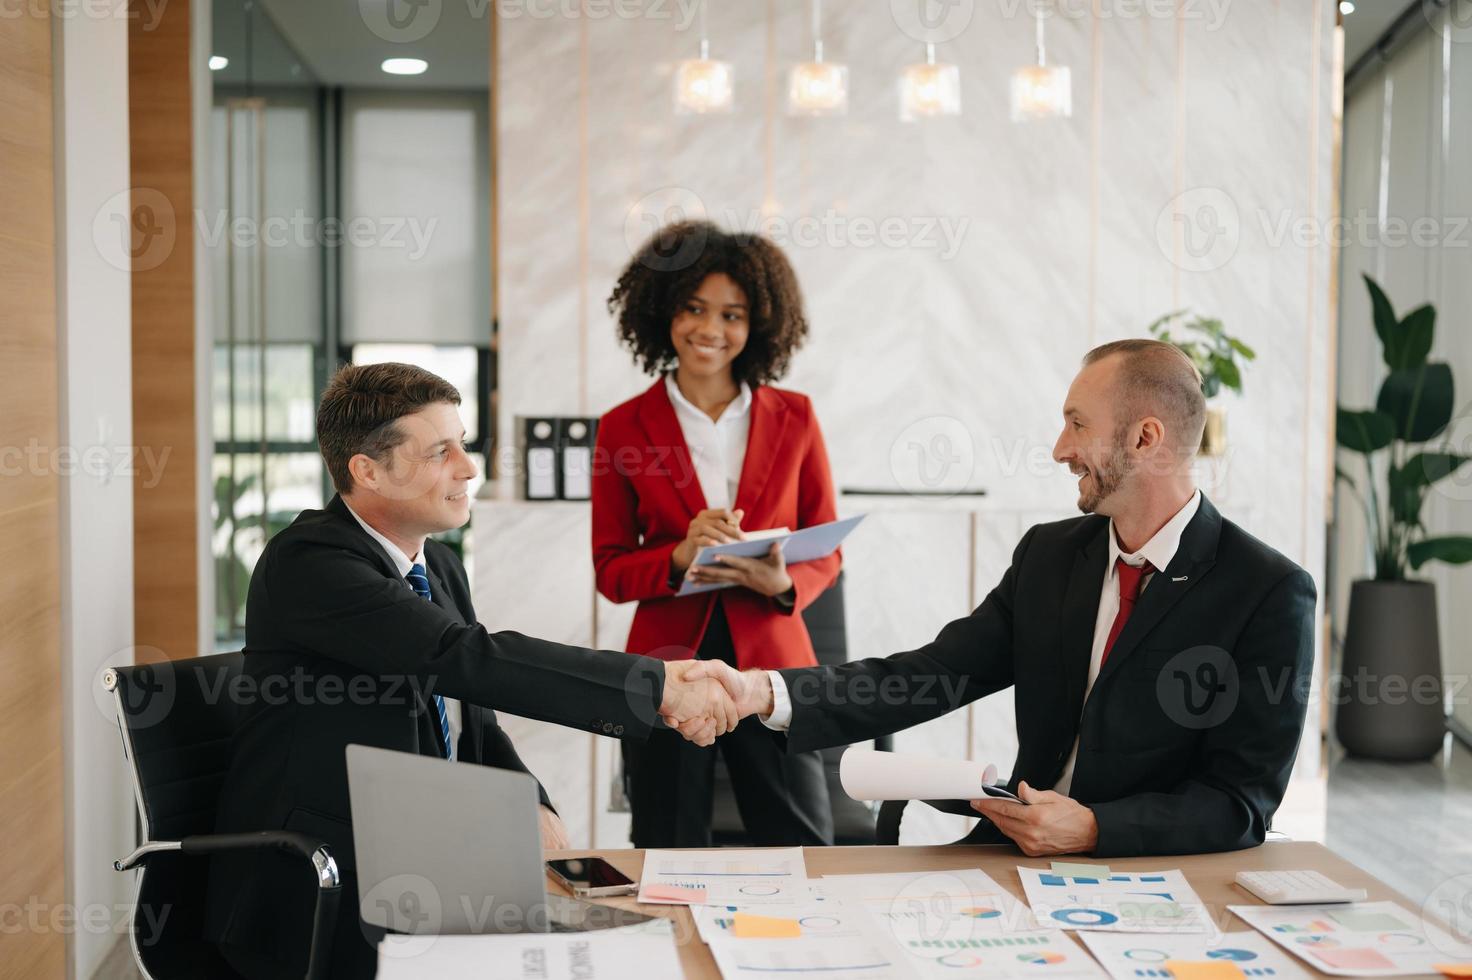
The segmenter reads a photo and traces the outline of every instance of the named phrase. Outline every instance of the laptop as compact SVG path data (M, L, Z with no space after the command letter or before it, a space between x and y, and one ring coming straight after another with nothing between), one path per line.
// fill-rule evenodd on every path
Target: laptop
M363 921L400 934L437 935L587 931L632 925L655 918L627 910L547 893L539 828L537 783L529 774L354 744L347 747L346 754L361 914Z

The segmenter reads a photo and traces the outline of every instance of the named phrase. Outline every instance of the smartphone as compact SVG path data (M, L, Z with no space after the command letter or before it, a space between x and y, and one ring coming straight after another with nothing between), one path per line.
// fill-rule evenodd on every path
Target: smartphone
M600 897L633 894L637 889L637 883L605 860L597 857L550 860L546 864L548 872L576 896L585 897Z

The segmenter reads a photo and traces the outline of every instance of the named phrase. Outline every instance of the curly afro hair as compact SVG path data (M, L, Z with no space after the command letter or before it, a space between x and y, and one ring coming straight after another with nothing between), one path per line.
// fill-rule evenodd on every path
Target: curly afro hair
M808 328L796 275L784 254L773 242L755 233L728 232L707 221L686 221L665 226L643 245L622 273L608 301L608 311L616 316L620 338L647 374L659 374L673 367L678 361L670 330L675 317L710 274L724 273L740 286L747 298L749 327L748 342L732 363L734 380L755 386L780 379L787 370L792 354L803 344Z

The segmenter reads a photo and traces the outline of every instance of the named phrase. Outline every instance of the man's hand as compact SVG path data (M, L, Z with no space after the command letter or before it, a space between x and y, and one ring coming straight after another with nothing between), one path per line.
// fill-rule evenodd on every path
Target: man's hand
M705 671L706 661L667 661L665 671L665 687L659 713L669 726L677 729L681 735L698 745L705 746L712 744L716 736L733 731L741 717L723 685Z
M718 681L725 690L740 718L744 718L754 714L764 717L771 714L773 707L773 696L770 677L766 670L760 669L738 671L722 661L698 661L691 676L711 677Z
M696 584L731 584L744 587L767 597L781 596L793 589L793 582L785 566L785 560L779 543L774 542L763 558L747 558L731 555L718 555L714 558L720 565L698 565L690 568L687 577Z
M1018 795L1026 805L990 797L971 801L972 808L987 817L1029 857L1058 854L1089 853L1097 845L1098 827L1092 810L1072 799L1052 791L1037 791L1024 782L1020 783Z
M566 828L559 816L549 808L544 805L539 807L539 826L543 851L568 849L569 843Z

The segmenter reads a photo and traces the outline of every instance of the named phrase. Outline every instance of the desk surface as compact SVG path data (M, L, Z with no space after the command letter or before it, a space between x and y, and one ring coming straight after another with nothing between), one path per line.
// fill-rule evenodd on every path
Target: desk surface
M1230 904L1262 904L1255 898L1232 882L1239 870L1317 870L1345 886L1366 888L1369 900L1395 900L1414 913L1421 907L1315 842L1275 842L1245 851L1173 857L1115 858L1101 863L1118 870L1181 869L1216 921L1228 932L1252 930L1224 908ZM1011 846L966 847L938 846L930 847L839 847L803 849L809 876L980 868L1026 904L1016 865L1048 867L1050 858L1029 859ZM688 907L680 906L638 905L631 897L599 900L673 919L680 960L687 980L719 980L720 976L709 950L698 938ZM644 852L640 849L552 852L549 857L601 856L633 878L641 877Z

